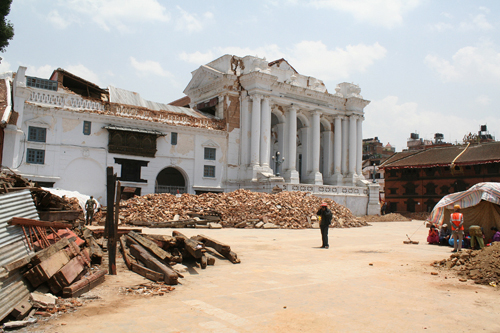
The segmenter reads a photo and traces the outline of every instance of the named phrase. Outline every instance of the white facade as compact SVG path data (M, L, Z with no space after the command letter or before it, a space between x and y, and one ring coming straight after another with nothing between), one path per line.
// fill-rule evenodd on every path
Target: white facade
M26 86L25 68L21 66L14 80L14 111L18 113L17 124L6 126L3 156L3 164L34 181L53 182L54 186L93 195L104 203L106 167L112 166L120 178L122 164L117 163L116 159L133 160L140 164L140 181L122 181L123 186L141 189L141 194L155 193L160 172L166 168L174 168L183 175L186 192L207 191L228 191L244 188L260 191L269 191L277 185L284 190L306 191L332 199L347 206L357 215L378 213L378 185L366 181L361 173L363 108L370 102L363 99L358 86L347 83L338 84L334 94L328 93L322 81L298 74L284 59L271 63L259 58L226 55L193 71L193 77L185 90L191 101L191 109L161 105L126 97L139 95L110 87L108 100L92 100L66 90L51 91ZM116 129L157 134L156 155L149 157L110 153L110 130ZM27 162L27 149L45 150L45 162L41 164ZM30 127L46 129L46 142L36 142L27 138ZM91 122L91 134L83 134L84 122ZM211 105L213 116L203 114L203 105ZM278 168L272 156L285 160ZM177 133L177 145L172 145L172 133ZM207 159L207 148L216 155ZM215 172L207 176L206 167Z

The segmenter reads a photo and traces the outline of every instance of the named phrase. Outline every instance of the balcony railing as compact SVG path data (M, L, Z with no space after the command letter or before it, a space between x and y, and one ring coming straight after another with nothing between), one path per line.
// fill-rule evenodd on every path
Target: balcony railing
M187 193L187 191L186 187L178 186L172 186L160 185L156 185L155 188L155 193L169 193L174 195L176 194L180 194Z

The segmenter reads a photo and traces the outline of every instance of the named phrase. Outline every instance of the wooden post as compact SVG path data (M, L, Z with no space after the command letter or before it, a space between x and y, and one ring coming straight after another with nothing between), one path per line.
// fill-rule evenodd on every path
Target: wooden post
M116 230L114 216L115 185L116 181L116 174L113 174L113 167L107 167L107 200L106 223L106 229L105 233L108 238L108 250L109 272L110 275L116 275Z

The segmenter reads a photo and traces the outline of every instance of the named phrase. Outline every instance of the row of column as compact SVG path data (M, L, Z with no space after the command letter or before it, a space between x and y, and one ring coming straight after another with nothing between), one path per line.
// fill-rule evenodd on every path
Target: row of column
M307 136L304 141L303 158L303 181L312 182L319 184L325 182L334 184L342 182L344 178L354 179L356 175L362 175L362 116L353 114L348 116L335 116L333 139L330 128L323 132L323 156L324 160L323 173L320 173L321 125L321 111L316 110L311 112L310 125L306 130ZM271 116L270 97L258 94L254 94L249 96L252 102L251 113L249 111L249 98L242 99L242 140L241 144L243 165L250 165L251 169L268 172L272 172L270 165L271 143ZM296 161L297 155L297 116L298 108L292 105L287 108L286 123L278 140L286 140L280 147L286 147L286 159L284 175L287 181L298 184L299 180ZM244 154L250 150L249 158ZM331 168L333 159L333 174Z

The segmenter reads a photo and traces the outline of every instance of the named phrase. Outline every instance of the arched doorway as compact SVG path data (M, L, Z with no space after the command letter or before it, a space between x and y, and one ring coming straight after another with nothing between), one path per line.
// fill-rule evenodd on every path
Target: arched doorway
M187 187L186 180L183 174L179 169L172 167L168 167L164 169L157 175L155 183L155 193L169 193L174 194L183 193L187 193Z

